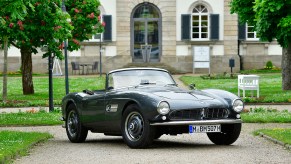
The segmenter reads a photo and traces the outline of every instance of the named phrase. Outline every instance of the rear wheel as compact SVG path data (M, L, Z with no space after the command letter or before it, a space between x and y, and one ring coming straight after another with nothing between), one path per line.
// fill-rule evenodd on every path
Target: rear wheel
M68 112L66 120L66 132L68 137L71 142L76 143L84 142L86 139L88 132L88 130L84 127L82 125L80 121L80 119L75 106L74 104L70 104L68 107Z
M208 137L214 144L219 145L229 145L235 142L238 138L240 134L241 128L241 123L237 124L227 124L221 125L221 132L219 133L207 133Z
M123 114L122 121L122 135L125 142L130 148L145 148L152 144L153 140L155 136L155 128L150 126L149 121L145 119L141 113L139 112L139 108L137 105L133 104L127 107Z

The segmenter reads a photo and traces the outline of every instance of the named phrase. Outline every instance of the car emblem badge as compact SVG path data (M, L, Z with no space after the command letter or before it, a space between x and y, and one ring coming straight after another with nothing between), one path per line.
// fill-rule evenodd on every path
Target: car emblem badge
M117 112L118 106L118 104L110 104L106 106L106 112Z
M108 112L112 111L111 110L111 105L107 105L106 110Z
M201 119L205 118L205 110L206 109L202 108L201 113Z

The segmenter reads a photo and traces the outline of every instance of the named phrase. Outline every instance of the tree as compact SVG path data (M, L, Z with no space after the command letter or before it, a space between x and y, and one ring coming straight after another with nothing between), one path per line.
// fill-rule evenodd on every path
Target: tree
M34 90L32 76L32 59L31 57L32 53L36 54L39 47L48 46L48 52L43 55L44 58L53 53L58 59L63 59L62 51L63 47L63 41L67 39L69 40L69 44L68 49L72 51L80 48L80 42L90 38L94 34L103 29L98 19L99 12L98 7L100 4L98 0L66 0L67 13L62 12L61 7L61 0L30 0L36 11L29 10L27 15L23 21L18 21L16 26L14 28L14 32L12 44L20 49L21 53L23 94L33 94ZM15 43L14 40L18 40Z
M73 37L69 39L68 49L71 51L76 50L80 48L80 42L91 39L94 34L103 32L105 24L100 21L101 20L100 16L100 12L98 8L100 4L99 0L67 0L66 5L67 11L71 17L72 25L75 27L72 31L72 35Z
M54 53L57 57L61 58L62 42L66 39L71 37L71 31L73 28L67 20L71 17L67 14L62 12L61 7L61 0L30 0L34 7L34 11L29 9L27 14L23 21L19 20L13 29L14 29L13 38L11 42L14 46L19 48L21 53L21 64L22 78L23 94L33 94L34 90L32 76L32 53L38 53L37 48L40 47L47 46L48 50L42 57L46 57L51 54Z
M17 0L6 0L5 2L3 1L0 2L0 9L1 7L0 16L0 28L1 36L0 41L1 39L1 45L3 45L4 49L4 57L3 78L3 91L2 98L5 103L7 99L7 68L8 66L7 61L9 41L9 38L12 33L12 29L14 26L14 22L18 19L20 20L24 18L24 17L27 13L26 6L27 4L29 7L30 2L29 1ZM33 8L34 7L30 8L33 9Z
M259 36L261 41L271 41L277 39L278 43L283 47L282 62L281 67L282 65L282 90L291 90L291 9L291 0L232 0L230 6L231 4L231 13L237 13L239 17L240 23L247 23L254 26L258 36Z

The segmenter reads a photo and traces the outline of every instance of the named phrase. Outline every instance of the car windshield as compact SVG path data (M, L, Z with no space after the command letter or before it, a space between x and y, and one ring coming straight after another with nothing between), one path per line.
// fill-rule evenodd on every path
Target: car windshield
M110 72L108 81L109 87L118 88L134 86L145 85L176 85L175 81L173 79L169 74L169 73L164 71L158 70L123 70L125 71L120 71L111 73Z

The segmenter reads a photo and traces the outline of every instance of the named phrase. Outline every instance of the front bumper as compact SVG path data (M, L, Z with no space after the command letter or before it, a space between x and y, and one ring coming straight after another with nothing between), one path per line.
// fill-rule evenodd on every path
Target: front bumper
M206 120L190 121L174 121L164 122L150 123L151 126L163 126L180 125L207 125L212 124L210 125L221 124L231 124L242 123L242 120L240 119L222 119L220 120Z

